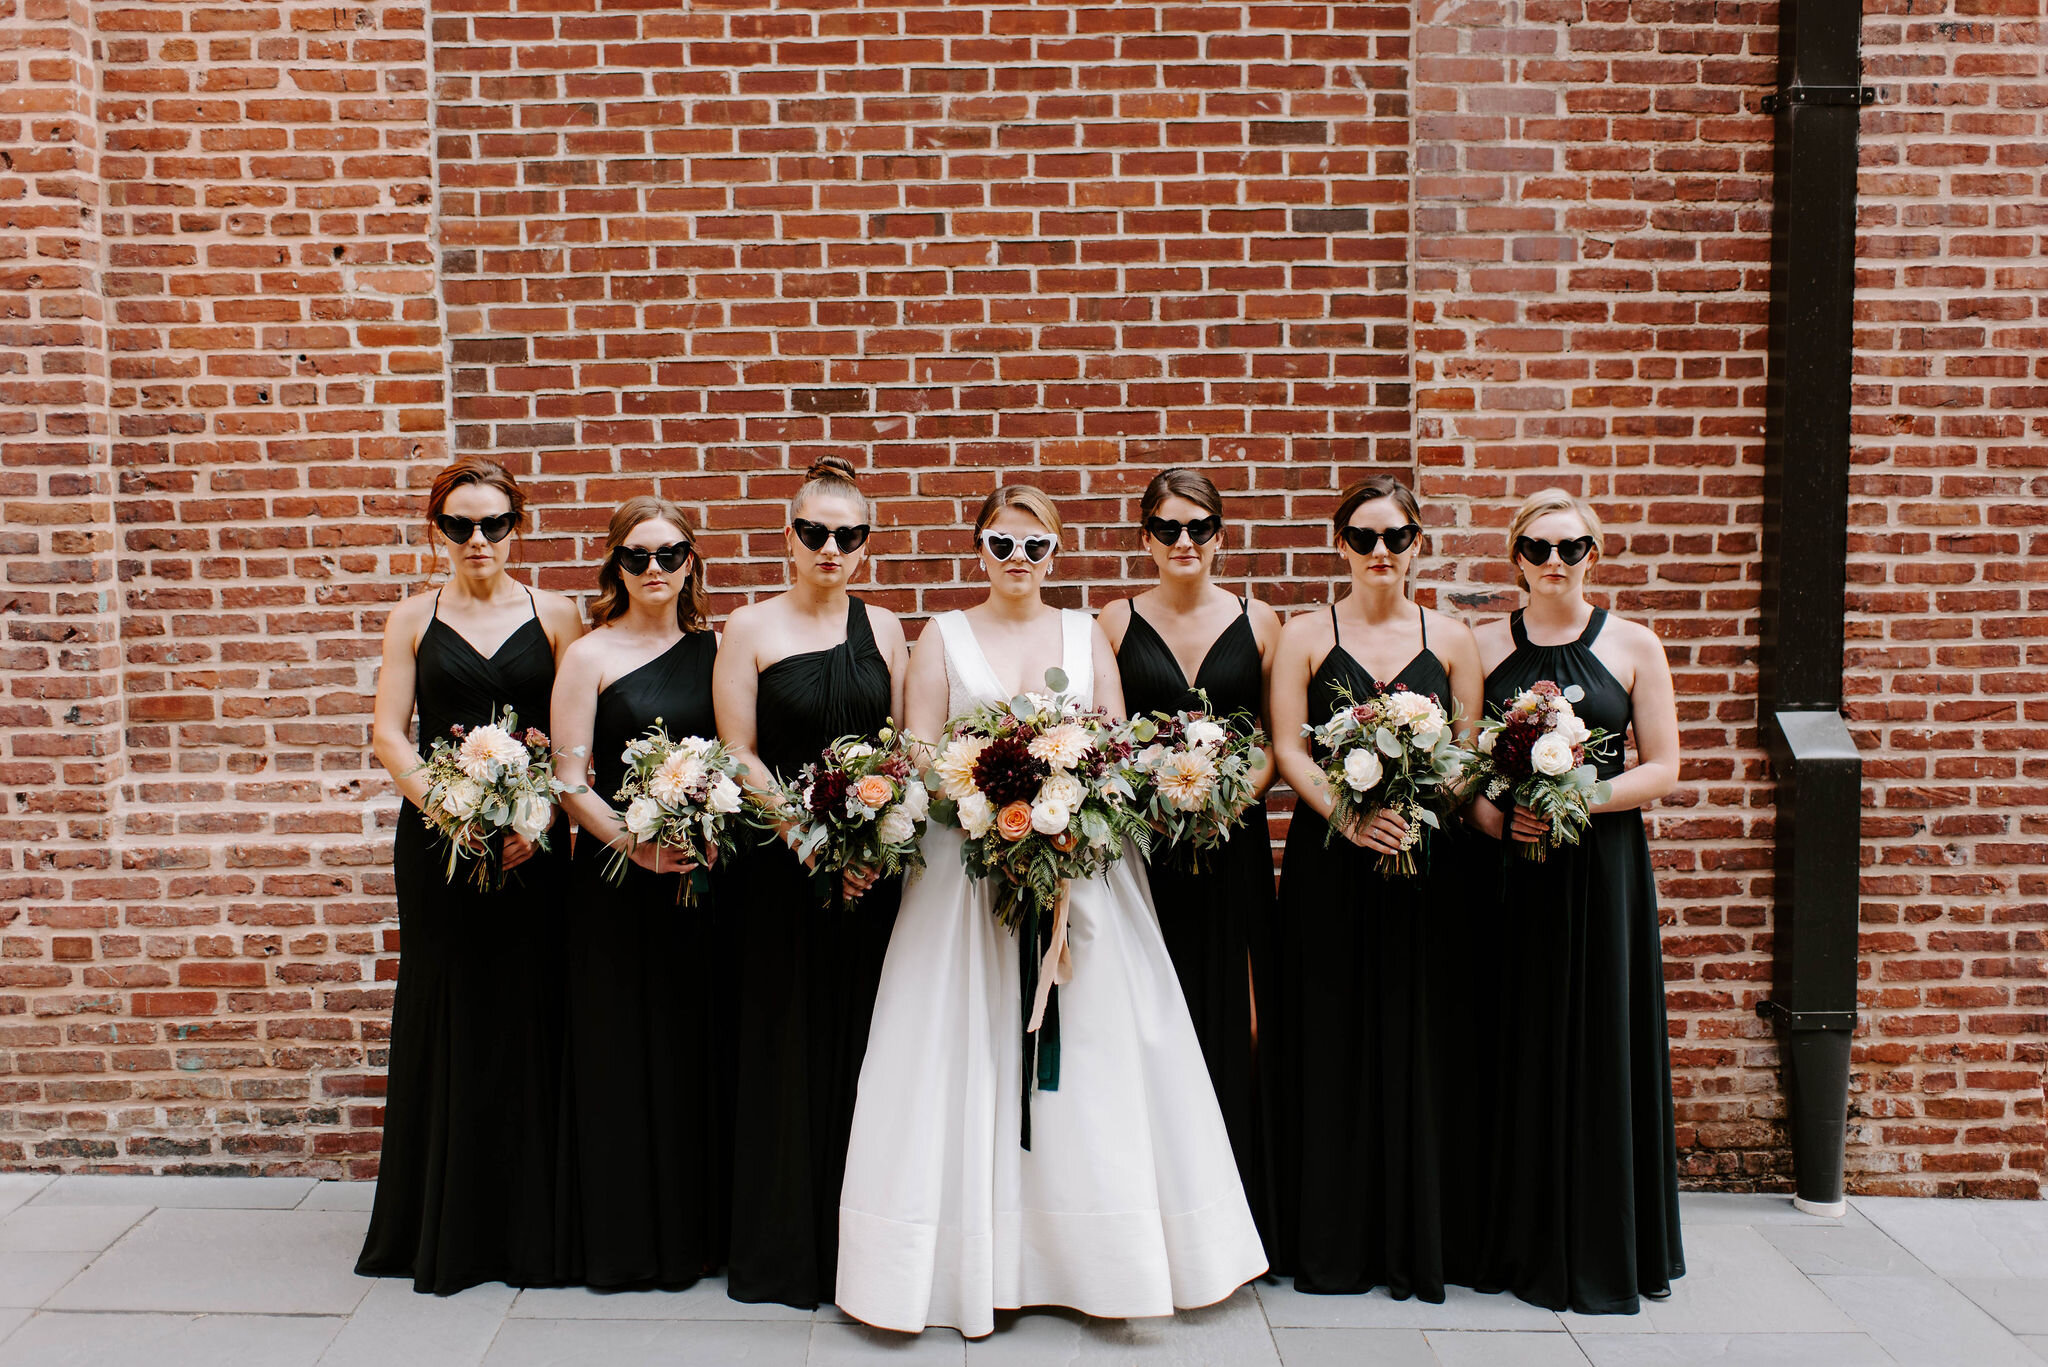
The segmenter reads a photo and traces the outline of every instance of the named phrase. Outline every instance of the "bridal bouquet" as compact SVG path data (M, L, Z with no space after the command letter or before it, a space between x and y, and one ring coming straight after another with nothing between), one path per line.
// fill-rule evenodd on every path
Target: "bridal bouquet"
M1200 852L1221 847L1243 823L1245 814L1257 800L1255 772L1267 742L1262 729L1239 718L1213 716L1202 709L1170 714L1160 712L1132 719L1118 733L1135 750L1126 770L1136 794L1136 808L1171 846L1188 848L1198 873Z
M692 905L705 878L704 868L736 845L744 794L737 780L745 769L720 743L691 735L671 741L659 717L646 733L628 743L622 757L628 772L613 801L624 805L622 820L628 838L622 847L615 846L605 872L612 883L623 884L632 853L644 842L670 846L698 867L678 886L677 902Z
M419 809L427 826L447 844L446 880L453 884L459 863L474 860L471 882L479 889L494 890L504 885L501 835L511 830L545 851L558 795L581 790L555 778L550 739L535 727L519 731L515 712L507 707L496 721L471 728L452 726L449 736L435 740L426 759L414 772L425 772L430 787Z
M821 890L836 891L847 868L870 868L884 877L923 867L922 838L930 806L929 790L918 775L916 762L901 733L887 727L872 738L849 736L836 739L792 780L778 785L767 799L768 817L794 820L787 837L798 858L807 861Z
M1536 842L1512 841L1527 859L1542 862L1553 847L1577 844L1590 819L1590 805L1606 799L1610 784L1599 779L1590 758L1615 738L1609 732L1589 727L1572 709L1585 695L1577 684L1562 689L1545 679L1518 694L1496 719L1482 722L1469 774L1489 799L1510 792L1513 802L1549 819L1549 832Z
M943 794L932 802L932 817L964 831L962 861L969 876L990 885L997 919L1022 935L1019 982L1026 1022L1023 1038L1021 1145L1030 1149L1030 1097L1033 1086L1056 1090L1059 1073L1058 986L1072 977L1066 941L1069 881L1100 876L1122 855L1126 839L1149 851L1153 831L1140 813L1127 771L1131 748L1107 713L1083 707L1068 691L1066 673L1054 667L1044 675L1048 692L1022 695L1002 704L980 707L952 720L928 782Z
M1378 871L1388 877L1414 877L1418 871L1417 849L1426 850L1429 832L1440 828L1440 813L1454 805L1460 779L1471 756L1453 742L1451 719L1434 696L1412 692L1401 684L1389 689L1381 687L1362 701L1342 694L1342 704L1326 722L1302 728L1322 766L1333 800L1325 842L1350 823L1367 824L1379 811L1391 811L1407 822L1407 834L1398 852L1379 856Z

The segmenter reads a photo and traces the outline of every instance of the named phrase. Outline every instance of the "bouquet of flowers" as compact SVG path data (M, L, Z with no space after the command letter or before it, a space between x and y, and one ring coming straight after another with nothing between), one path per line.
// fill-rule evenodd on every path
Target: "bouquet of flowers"
M795 818L788 837L797 856L809 862L822 891L838 891L844 871L856 867L874 870L884 877L923 867L921 840L930 807L929 793L902 734L887 726L873 738L849 736L835 740L792 780L779 785L767 800L769 817Z
M614 884L623 883L632 852L645 842L671 846L698 867L678 886L677 902L693 905L705 878L704 867L736 845L743 794L737 779L746 770L721 743L692 735L671 741L659 717L646 733L628 743L622 755L628 772L613 801L624 805L625 846L615 847L605 873Z
M420 809L425 825L447 844L446 879L453 884L459 863L473 861L472 884L482 890L496 890L504 885L501 837L506 830L519 834L545 852L556 800L563 792L581 792L555 778L550 737L536 728L518 729L516 713L508 706L497 720L472 728L452 726L448 737L435 739L423 764L411 772L426 772L429 788Z
M1263 730L1238 718L1216 717L1201 709L1168 714L1161 712L1132 719L1118 733L1135 750L1126 772L1136 792L1136 808L1170 846L1188 848L1194 871L1200 871L1200 852L1219 848L1238 829L1256 798L1254 773L1267 742Z
M928 782L943 795L932 801L932 817L964 831L962 861L970 877L990 884L997 919L1023 936L1019 982L1027 1019L1024 1032L1022 1146L1030 1148L1030 1097L1033 1086L1056 1089L1060 1067L1056 986L1070 979L1071 965L1066 949L1067 891L1070 879L1100 876L1122 855L1126 839L1149 851L1153 832L1141 814L1127 772L1132 748L1107 713L1085 708L1067 693L1068 677L1056 667L1045 674L1048 693L1020 695L1006 704L979 707L952 721Z
M1577 844L1590 819L1590 805L1606 799L1611 785L1599 779L1590 759L1615 738L1609 732L1588 727L1572 708L1585 694L1577 684L1562 689L1546 679L1515 696L1498 718L1482 722L1470 773L1489 799L1511 792L1513 802L1549 819L1549 833L1536 842L1513 841L1525 858L1541 862L1555 846Z
M1377 871L1388 877L1414 877L1418 871L1418 848L1426 852L1429 832L1440 829L1440 814L1455 805L1459 780L1471 756L1453 742L1451 718L1434 696L1412 692L1400 684L1390 689L1381 687L1361 701L1343 693L1342 704L1325 723L1303 726L1333 796L1326 843L1349 823L1366 824L1381 810L1390 810L1407 822L1407 835L1397 853L1380 855Z

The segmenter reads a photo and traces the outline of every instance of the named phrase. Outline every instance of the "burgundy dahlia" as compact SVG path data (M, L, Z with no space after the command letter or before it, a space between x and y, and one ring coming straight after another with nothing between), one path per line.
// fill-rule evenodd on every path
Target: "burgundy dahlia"
M811 805L813 812L827 815L843 806L848 784L846 776L842 770L826 769L819 773L812 788Z
M982 751L976 762L973 777L976 786L998 809L1014 801L1030 801L1037 793L1041 780L1050 773L1049 765L1031 755L1024 740L1012 736L993 739Z

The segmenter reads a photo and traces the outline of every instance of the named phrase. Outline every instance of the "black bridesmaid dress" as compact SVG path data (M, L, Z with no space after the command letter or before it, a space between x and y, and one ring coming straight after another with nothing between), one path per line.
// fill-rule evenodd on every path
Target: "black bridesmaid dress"
M1252 1210L1263 1219L1267 1206L1253 1054L1254 982L1264 982L1275 889L1271 842L1265 805L1260 801L1247 812L1244 824L1219 848L1201 852L1198 873L1191 849L1156 849L1146 871L1161 930L1196 1028ZM1263 668L1247 606L1212 644L1190 683L1167 643L1131 602L1131 621L1117 655L1129 714L1172 713L1204 706L1196 691L1206 692L1208 709L1218 716L1241 715L1256 724L1263 712Z
M390 1036L382 1155L371 1223L356 1269L361 1276L410 1276L417 1291L446 1295L489 1280L527 1287L557 1284L555 1187L562 992L556 935L561 905L564 826L551 836L554 853L537 853L494 892L477 891L460 867L452 884L445 876L445 853L409 800L399 810L393 861L402 950ZM416 651L416 702L422 753L457 724L470 727L494 721L503 706L514 707L520 726L547 728L556 661L536 614L487 658L437 616L437 606Z
M1268 1244L1275 1272L1290 1275L1303 1292L1349 1294L1384 1286L1398 1299L1444 1300L1439 1080L1431 1035L1430 966L1442 907L1436 888L1450 864L1433 836L1426 870L1415 879L1386 879L1377 870L1379 855L1339 837L1326 845L1327 822L1297 802L1287 837L1274 933L1275 989L1263 1013L1261 1040L1273 1157L1274 1229ZM1374 692L1374 679L1344 648L1340 634L1308 684L1308 716L1317 725L1342 706L1344 692L1361 701ZM1425 617L1422 650L1386 686L1400 685L1452 705L1447 669L1427 645Z
M740 1017L729 1294L734 1300L809 1308L832 1301L836 1277L839 1198L856 1091L877 986L900 895L900 879L884 880L851 904L816 893L809 872L781 842L770 841L746 855L738 915ZM756 753L778 776L790 778L838 736L877 733L888 720L892 695L889 666L876 645L862 600L850 597L845 641L830 649L785 657L762 670L758 679Z
M575 849L563 926L567 963L566 1064L563 1075L563 1235L565 1280L603 1289L686 1287L724 1263L729 1211L729 1147L722 1084L727 1042L719 997L710 987L725 971L716 881L690 905L679 905L683 874L657 874L630 863L619 887L603 876L612 852L586 831ZM669 738L717 735L710 687L717 640L709 630L687 634L661 655L616 679L597 698L592 740L592 791L610 802L625 779L624 747L659 720Z
M1663 1294L1683 1271L1663 967L1654 877L1641 812L1595 814L1578 845L1555 849L1539 864L1500 844L1500 964L1496 1042L1498 1125L1494 1138L1493 1226L1481 1275L1483 1289L1506 1289L1541 1307L1592 1314L1635 1313L1641 1296ZM1597 608L1577 640L1552 647L1530 643L1519 611L1510 620L1516 649L1490 673L1485 689L1489 715L1540 679L1586 690L1574 710L1588 725L1621 738L1632 718L1631 697L1591 650L1608 614ZM1597 761L1600 777L1613 778L1624 766L1618 738Z

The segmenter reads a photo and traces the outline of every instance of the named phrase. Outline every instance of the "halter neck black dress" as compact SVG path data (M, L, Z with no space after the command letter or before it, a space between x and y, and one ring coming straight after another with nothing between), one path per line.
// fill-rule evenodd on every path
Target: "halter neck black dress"
M559 922L565 826L550 835L554 853L537 853L494 892L478 891L460 868L452 884L445 876L445 852L409 800L399 811L392 862L402 948L388 1054L383 1147L370 1227L356 1270L362 1276L410 1276L417 1291L448 1295L489 1280L524 1286L556 1285L555 1183L562 988L555 937ZM519 725L548 728L554 652L537 616L522 624L488 659L436 614L421 637L415 656L419 746L423 753L458 724L467 727L493 722L504 705L515 709Z
M839 1198L858 1079L881 969L900 896L900 879L884 880L851 904L816 894L807 870L785 846L771 839L746 856L738 915L740 1006L733 1213L728 1290L734 1300L811 1308L832 1301L836 1280ZM863 601L850 596L845 640L834 648L785 657L762 670L758 679L756 752L774 773L788 779L842 735L874 735L889 719L892 695L889 667L875 641Z
M1267 942L1275 895L1272 849L1265 805L1261 801L1247 812L1244 824L1222 847L1202 853L1197 873L1189 849L1156 849L1146 871L1158 919L1197 1032L1252 1209L1262 1216L1266 1208L1252 1036L1254 979L1262 984L1269 970ZM1263 715L1263 668L1247 606L1212 644L1190 682L1172 651L1132 601L1130 622L1117 653L1126 705L1131 716L1154 711L1172 713L1204 706L1196 690L1206 693L1208 710L1217 715L1241 715L1256 723Z
M563 1230L565 1279L598 1288L685 1287L724 1264L729 1210L729 1144L721 1086L726 1039L720 999L708 986L722 970L717 881L688 906L677 903L684 877L627 865L623 885L615 886L603 875L611 853L599 839L584 831L572 859L570 891L558 936L568 961L566 1065L563 1076ZM686 634L662 654L613 681L596 700L591 756L592 792L611 803L625 778L624 748L659 720L670 739L717 734L710 687L717 639L709 630Z
M1505 870L1499 960L1497 1051L1499 1113L1494 1141L1493 1228L1482 1272L1484 1289L1507 1289L1535 1305L1590 1314L1636 1312L1641 1294L1662 1293L1683 1271L1663 967L1654 877L1640 810L1595 815L1578 845L1556 849L1540 864L1502 848ZM1586 690L1575 711L1588 725L1622 737L1632 718L1631 697L1592 651L1608 614L1597 608L1577 640L1549 647L1530 642L1519 611L1510 620L1516 649L1488 675L1485 698L1491 714L1539 679ZM1596 760L1601 778L1613 778L1625 767L1619 742Z
M1442 1302L1444 1295L1437 1063L1431 1032L1431 983L1436 919L1444 915L1437 884L1454 862L1434 847L1425 873L1412 880L1384 878L1377 870L1379 855L1338 836L1326 845L1327 822L1297 801L1288 832L1274 933L1275 991L1261 1013L1261 1041L1274 1155L1274 1232L1268 1246L1276 1273L1290 1274L1305 1293L1358 1293L1383 1285L1396 1297ZM1375 692L1375 679L1344 648L1340 634L1308 683L1308 720L1319 725L1351 697L1362 700ZM1422 650L1387 684L1434 696L1450 710L1452 685L1445 667L1427 645L1425 616Z

